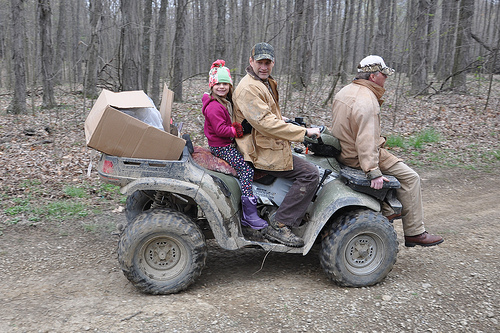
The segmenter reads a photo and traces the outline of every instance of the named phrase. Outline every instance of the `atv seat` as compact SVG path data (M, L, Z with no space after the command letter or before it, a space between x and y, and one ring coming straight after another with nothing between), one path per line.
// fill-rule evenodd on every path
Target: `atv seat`
M191 155L194 161L199 165L206 169L218 172L237 177L237 171L232 167L225 161L213 155L209 149L202 147L198 146L194 146L193 151Z
M386 196L389 189L395 189L401 187L400 182L394 176L384 175L390 181L384 183L382 189L377 190L370 187L371 181L365 174L362 170L353 168L343 165L339 163L340 167L340 175L346 184L351 188L356 191L368 194L380 200L384 200Z

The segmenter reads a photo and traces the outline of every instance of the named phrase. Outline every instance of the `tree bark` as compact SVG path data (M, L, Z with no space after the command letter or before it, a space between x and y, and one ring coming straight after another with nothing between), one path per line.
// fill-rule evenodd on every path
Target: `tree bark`
M25 31L24 8L25 0L10 0L12 17L12 36L13 70L15 78L14 95L9 108L14 114L24 114L27 112L26 105L26 82L25 59L24 55L25 53L24 39L25 35Z
M158 26L155 33L155 46L153 58L152 88L150 96L156 106L160 106L160 85L162 74L162 68L163 58L165 46L165 41L167 18L167 14L168 0L161 0L160 10L158 16Z
M250 49L253 45L252 46L248 45L249 43L249 1L242 1L241 6L241 43L240 62L239 67L243 75L245 72L245 68L249 65Z
M51 9L49 0L38 0L38 15L40 31L41 53L41 65L43 89L43 96L42 107L47 108L53 108L56 104L54 96L53 71L53 53L51 27L52 23L51 18Z
M98 62L97 62L99 54L102 8L102 0L90 0L89 6L90 14L90 23L91 31L90 42L87 48L86 75L85 96L93 99L97 97L98 93L97 75L98 73Z
M449 76L452 72L454 55L454 51L455 29L457 21L457 11L459 0L454 0L450 1L443 1L441 9L442 15L440 27L438 54L435 69L436 76L438 80L442 80Z
M150 60L151 32L152 16L152 12L153 0L144 0L144 12L142 40L142 81L143 89L146 93L148 92L150 71Z
M457 30L457 35L455 47L455 54L453 66L453 73L458 73L453 76L451 84L452 89L458 92L466 92L466 76L468 71L464 71L470 61L469 56L469 49L470 47L472 18L474 11L474 0L461 0L460 4L459 15Z
M226 42L225 33L226 19L225 21L226 13L226 0L217 0L217 21L215 35L216 35L215 44L215 58L222 59L226 60ZM216 59L211 60L215 61Z
M428 77L426 64L427 54L427 31L428 7L427 0L412 0L411 11L406 15L414 17L411 27L410 48L410 70L411 94L427 94L427 79Z
M296 0L295 4L293 24L292 49L292 53L291 66L290 70L292 74L292 79L291 86L297 90L301 91L305 87L305 83L303 75L303 56L304 42L305 42L303 30L304 18L304 0Z
M122 86L122 90L126 91L131 90L141 90L143 86L142 82L141 57L141 41L140 28L142 24L139 17L140 9L140 1L134 0L121 0L122 24L122 74L121 78Z
M346 18L345 27L344 51L342 55L343 59L342 62L341 79L341 83L344 84L347 82L347 73L351 73L351 68L347 68L349 56L352 52L352 32L354 13L354 9L355 9L353 0L345 0L345 10Z
M67 0L59 0L59 15L57 27L56 38L56 45L54 63L54 84L61 84L64 79L64 64L66 61L66 46L67 30L68 26L67 21Z
M179 102L183 100L183 85L184 51L185 25L187 0L176 0L176 15L175 13L176 28L174 40L174 59L172 71L173 71L173 76L172 83L174 95L174 100Z

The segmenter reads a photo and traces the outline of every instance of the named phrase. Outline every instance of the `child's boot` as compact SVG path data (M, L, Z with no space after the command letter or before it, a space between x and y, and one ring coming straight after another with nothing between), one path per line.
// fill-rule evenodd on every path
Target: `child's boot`
M241 222L242 225L251 227L252 229L259 230L267 227L268 223L264 220L260 218L258 214L256 204L257 206L257 201L255 197L242 196L241 199L243 216Z

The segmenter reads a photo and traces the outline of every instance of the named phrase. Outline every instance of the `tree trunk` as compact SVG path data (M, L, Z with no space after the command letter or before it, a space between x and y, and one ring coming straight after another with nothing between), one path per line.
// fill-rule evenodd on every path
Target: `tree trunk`
M245 68L249 65L250 49L253 45L248 45L249 43L249 1L242 1L241 6L241 44L240 59L240 63L238 67L243 75L245 74Z
M47 108L53 108L56 104L54 96L53 79L53 55L51 27L51 9L49 0L38 0L38 14L40 31L41 53L41 66L43 85L43 98L42 107Z
M217 17L215 47L215 58L222 59L226 60L226 46L225 33L226 19L225 21L226 13L226 0L217 0ZM216 59L210 60L215 61Z
M80 48L85 46L81 42L80 38L82 29L80 22L80 15L81 9L80 0L77 0L73 6L70 6L71 10L71 25L71 31L72 47L70 48L71 52L71 64L72 82L74 83L78 83L82 82L82 60L80 52L81 50Z
M141 90L143 86L142 84L141 67L141 46L140 35L142 23L139 16L140 10L140 1L134 0L121 0L122 24L122 75L121 79L122 85L122 90L126 91L133 90Z
M440 27L440 33L437 62L435 70L437 79L442 80L451 75L452 68L453 66L454 52L455 28L457 20L457 10L459 2L458 0L454 0L452 1L443 1L441 9L442 15Z
M14 114L26 114L26 83L25 60L24 53L25 55L25 48L24 44L25 32L24 9L25 0L10 0L12 17L12 42L13 64L15 80L14 95L9 108Z
M100 37L102 10L102 0L90 0L89 8L90 10L90 23L91 31L90 42L87 48L86 74L85 85L85 96L93 99L97 97L98 93L97 77L98 71L98 65L97 61L99 56Z
M147 94L148 90L150 70L150 56L151 36L150 29L151 31L152 17L152 12L153 0L144 0L144 10L142 46L142 81L143 89Z
M59 0L59 15L57 27L56 38L56 45L54 63L54 84L61 84L64 79L64 64L66 60L66 43L67 31L66 31L68 27L67 22L67 0Z
M313 60L313 50L312 50L314 39L313 33L313 29L314 25L306 23L304 27L304 47L302 56L300 60L302 64L301 66L302 70L301 74L303 78L304 86L307 87L311 82L311 76ZM305 9L305 16L306 22L314 22L314 2L312 1L308 3Z
M174 59L172 71L173 71L173 76L172 83L174 95L174 100L179 102L183 100L182 91L183 81L184 53L184 45L186 18L186 12L187 0L176 0L176 15L175 13L176 28L174 40Z
M466 81L467 67L469 63L469 49L471 45L471 31L472 19L474 11L474 0L461 0L460 4L459 15L457 30L457 37L455 47L455 54L453 68L453 76L451 84L452 89L459 92L466 92Z
M412 0L411 10L407 15L414 17L411 27L412 34L410 37L410 71L411 93L414 94L423 94L427 93L427 69L426 65L427 53L426 47L427 33L427 29L428 9L427 0Z
M351 42L352 44L352 32L354 13L354 9L355 9L353 0L345 0L345 11L346 17L345 28L344 51L342 55L341 83L344 84L347 82L347 73L349 73L353 70L351 68L347 68L348 64L347 60L352 51Z
M295 5L293 25L292 50L293 57L292 57L290 70L292 74L292 79L291 86L297 90L301 91L305 86L302 67L303 63L303 54L304 42L305 42L303 30L304 20L304 0L296 0Z
M161 3L159 12L158 25L155 34L155 46L153 58L152 88L150 96L156 106L160 106L160 85L162 74L162 68L163 58L165 46L165 41L167 18L167 14L168 0L161 0Z

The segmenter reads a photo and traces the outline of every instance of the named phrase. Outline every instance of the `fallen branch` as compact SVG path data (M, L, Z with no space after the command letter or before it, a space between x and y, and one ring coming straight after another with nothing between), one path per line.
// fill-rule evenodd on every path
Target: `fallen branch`
M140 311L136 313L122 319L119 321L125 321L129 320L142 313L142 311Z

